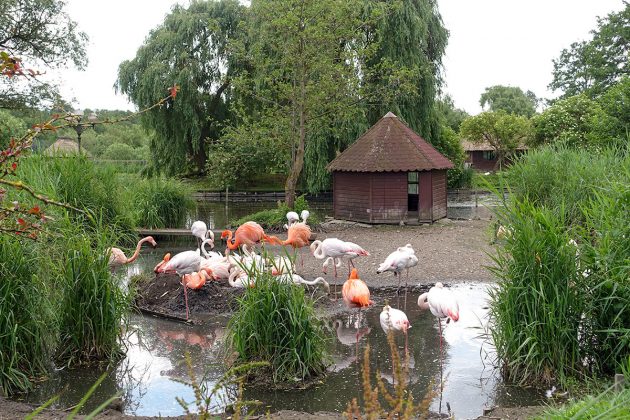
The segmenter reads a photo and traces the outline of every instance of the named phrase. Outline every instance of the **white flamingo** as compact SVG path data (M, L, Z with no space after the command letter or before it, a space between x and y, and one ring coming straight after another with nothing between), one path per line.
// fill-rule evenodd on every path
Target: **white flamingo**
M202 244L205 239L210 239L209 243L211 244L211 249L215 248L214 247L214 234L212 230L208 230L206 224L202 221L197 220L191 226L191 234L197 238L197 243L200 250L202 248Z
M398 289L400 289L400 283L401 281L400 276L402 271L418 264L418 260L414 253L412 253L408 250L400 250L405 247L401 247L388 255L384 262L378 267L377 272L379 274L388 271L393 272L395 277L398 277ZM408 279L407 277L405 285L408 286Z
M146 236L148 237L143 238L138 242L134 253L131 257L127 258L122 250L118 248L113 247L108 250L109 256L109 260L108 264L111 269L126 264L130 263L136 260L139 256L141 247L143 243L148 242L154 247L158 246L156 242L151 236Z
M300 216L301 218L303 223L307 223L307 220L310 215L310 213L309 211L305 209L306 210L302 210L301 214L300 212Z
M234 268L231 272L228 278L228 282L231 287L238 288L245 288L246 286L253 287L255 286L255 280L249 276L246 272L238 268Z
M289 227L295 223L299 222L299 216L296 212L292 211L289 211L286 215L286 216L288 223L283 226L286 231Z
M318 277L310 282L306 280L302 277L296 274L283 274L276 277L278 281L286 283L300 284L311 285L315 285L320 283L325 287L327 294L331 291L328 282L322 277Z
M405 336L405 352L408 348L408 336L407 331L411 326L405 313L401 310L393 308L386 304L383 309L380 315L380 323L382 328L387 335L390 332L401 331Z
M423 310L429 309L434 316L437 317L439 327L440 341L440 353L442 356L442 336L441 319L446 318L448 323L451 319L456 322L459 318L459 304L452 292L444 288L442 282L438 282L428 291L430 292L421 294L418 299L418 306Z
M272 275L276 276L284 274L290 274L294 272L294 264L292 259L287 256L276 256L272 262L271 273Z

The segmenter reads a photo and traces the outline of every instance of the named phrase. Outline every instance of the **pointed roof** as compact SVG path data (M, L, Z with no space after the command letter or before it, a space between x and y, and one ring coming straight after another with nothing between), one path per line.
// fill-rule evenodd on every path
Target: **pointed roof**
M374 172L421 171L436 169L452 169L454 165L427 142L407 126L392 112L389 112L360 137L347 149L333 160L326 168L330 171Z

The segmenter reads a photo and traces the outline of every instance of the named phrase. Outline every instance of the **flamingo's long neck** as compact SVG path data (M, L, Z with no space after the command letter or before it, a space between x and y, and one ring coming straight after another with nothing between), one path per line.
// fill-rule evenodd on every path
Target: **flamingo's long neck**
M130 263L136 260L138 257L139 256L141 247L143 243L149 241L149 238L147 237L142 239L137 243L137 245L134 254L124 262L126 263Z
M318 259L322 259L325 257L324 255L322 243L321 241L316 241L311 245L315 245L315 247L313 253L314 257ZM334 258L333 260L333 265L334 263Z
M236 240L232 241L233 235L232 231L229 231L227 241L227 245L228 249L232 250L236 250L239 247L240 243L240 242L235 239Z

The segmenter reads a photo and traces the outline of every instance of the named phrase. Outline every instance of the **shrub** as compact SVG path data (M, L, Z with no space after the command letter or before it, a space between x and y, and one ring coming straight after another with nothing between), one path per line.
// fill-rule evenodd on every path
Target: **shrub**
M283 226L287 223L286 214L290 211L294 211L299 214L304 210L308 210L308 203L304 195L297 197L294 203L294 208L290 209L284 202L279 202L276 209L266 210L260 211L243 217L231 223L236 226L238 226L248 221L254 221L260 224L265 229L270 231L274 230L278 231L283 230ZM310 213L308 220L308 225L316 225L319 221L314 213Z
M0 388L5 395L30 390L31 380L45 375L49 364L49 358L56 334L52 305L48 295L47 281L38 276L35 244L31 242L21 242L16 238L0 234Z
M324 374L327 360L325 334L322 321L316 317L312 301L306 298L304 288L290 284L279 283L271 274L250 272L256 278L255 287L247 289L246 293L238 300L238 308L228 324L228 348L238 354L238 361L244 363L261 361L270 363L271 376L274 383L293 381L302 381Z
M625 419L630 418L630 387L618 393L608 390L596 396L589 396L579 401L571 403L559 408L549 408L540 416L535 418L535 420L562 420L567 419L576 420L599 419Z

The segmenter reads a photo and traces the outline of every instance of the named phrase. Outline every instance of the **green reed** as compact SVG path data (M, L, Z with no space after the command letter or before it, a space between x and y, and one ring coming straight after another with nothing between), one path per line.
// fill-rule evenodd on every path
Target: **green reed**
M178 180L161 178L143 179L128 177L131 181L127 186L128 201L132 207L137 225L147 228L177 227L184 224L187 211L193 207L192 190L185 184Z
M55 342L56 333L52 304L49 298L47 279L39 276L36 244L29 240L22 242L17 238L6 235L0 235L0 391L6 395L29 390L31 386L31 379L46 375L49 364L49 358Z
M238 362L244 363L263 361L270 363L271 375L274 383L278 383L307 380L324 373L328 357L326 351L326 335L322 321L316 316L312 300L306 297L304 288L296 285L279 283L271 274L252 270L251 275L255 277L255 287L247 288L246 292L238 301L238 308L228 324L228 348L238 355Z

